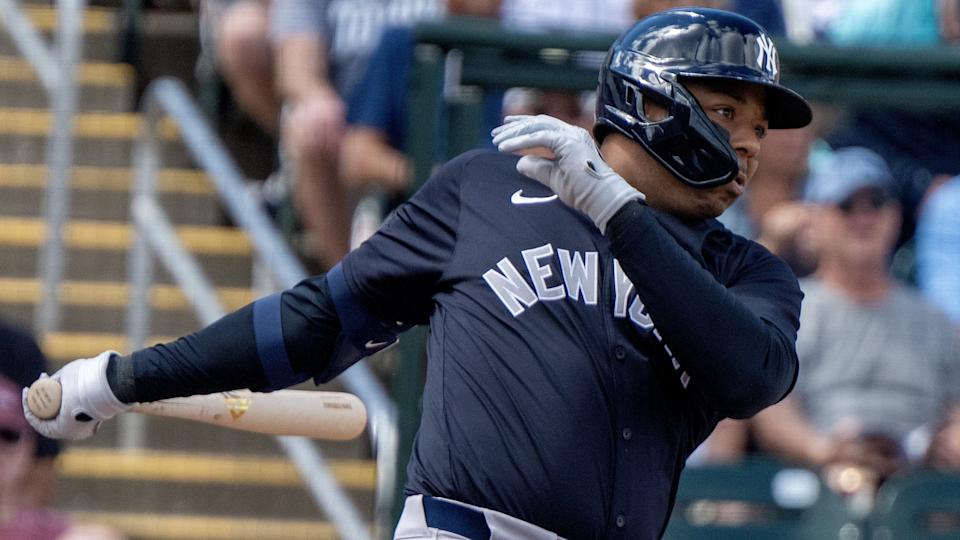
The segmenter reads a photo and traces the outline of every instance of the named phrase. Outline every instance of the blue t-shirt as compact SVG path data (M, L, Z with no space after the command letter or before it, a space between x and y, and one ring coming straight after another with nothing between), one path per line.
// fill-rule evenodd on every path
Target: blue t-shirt
M364 125L384 132L391 146L401 151L407 150L410 81L414 50L413 29L406 26L394 26L386 29L370 59L365 73L360 83L350 95L348 104L347 123L354 125ZM501 121L502 91L487 91L483 98L483 124L477 136L477 147L491 146L489 133ZM438 148L439 156L445 155L445 148ZM443 88L437 87L437 93L441 92ZM441 136L437 140L446 140Z

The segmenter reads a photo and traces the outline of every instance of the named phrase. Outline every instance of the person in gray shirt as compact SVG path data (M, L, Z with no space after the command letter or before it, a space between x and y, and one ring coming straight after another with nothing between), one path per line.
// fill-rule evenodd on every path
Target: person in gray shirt
M784 401L759 414L754 421L759 446L781 456L816 466L844 463L863 467L878 481L915 460L922 459L936 427L960 401L960 350L956 329L943 314L927 303L916 291L892 279L888 266L900 229L900 206L893 193L893 179L882 157L864 148L851 147L835 151L829 172L811 176L805 197L816 206L813 225L820 258L815 276L800 281L805 297L797 343L800 371L795 391Z

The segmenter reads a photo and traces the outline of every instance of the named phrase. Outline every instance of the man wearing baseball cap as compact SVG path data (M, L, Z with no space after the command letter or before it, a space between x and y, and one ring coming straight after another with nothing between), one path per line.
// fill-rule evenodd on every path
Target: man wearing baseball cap
M955 329L943 315L924 301L914 290L894 280L890 272L891 256L900 231L901 215L892 176L883 158L867 148L852 147L836 150L829 165L811 176L804 197L815 206L812 228L820 259L815 276L800 281L805 297L796 347L801 367L795 391L781 402L756 416L760 445L784 456L821 467L840 462L862 466L881 479L914 459L922 459L925 449L917 436L937 424L951 405L956 403L960 389L960 350Z

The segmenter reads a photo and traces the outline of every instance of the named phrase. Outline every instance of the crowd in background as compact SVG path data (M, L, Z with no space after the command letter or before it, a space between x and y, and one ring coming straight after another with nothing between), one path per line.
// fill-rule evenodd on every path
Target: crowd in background
M798 346L802 371L792 396L750 421L724 422L692 461L728 460L756 451L825 469L838 463L860 465L878 482L903 467L919 464L960 467L960 352L955 325L960 322L960 228L951 226L960 214L960 151L960 113L919 111L906 106L884 110L817 104L814 124L804 129L772 131L764 142L762 163L745 196L720 218L729 229L755 239L791 263L806 294ZM517 31L545 30L619 32L641 17L691 2L668 0L595 0L558 3L539 0L206 0L218 15L208 17L222 73L237 102L264 130L276 134L282 164L280 178L287 186L307 239L307 252L324 268L348 252L349 212L358 195L373 187L401 199L414 181L407 155L407 90L413 46L411 25L450 16L485 17ZM696 5L734 10L752 18L785 41L853 46L948 46L960 39L960 3L956 0L710 0ZM486 94L484 129L476 145L489 145L488 131L506 114L547 114L589 128L594 120L590 93L517 88Z
M960 322L960 227L951 226L960 214L960 151L960 112L913 110L908 103L890 110L818 103L813 124L803 129L771 131L763 145L764 159L745 196L719 219L731 230L754 239L791 263L806 294L798 342L801 370L794 392L784 401L748 421L725 421L690 461L695 464L736 459L757 451L828 471L840 465L860 466L875 485L898 470L917 465L960 468L960 348L956 327ZM217 60L237 105L278 141L281 168L267 183L266 194L284 193L292 202L306 239L303 252L323 270L349 251L350 210L360 195L375 189L401 201L413 183L411 164L406 154L408 85L413 51L412 24L455 16L482 17L517 31L587 31L617 33L648 14L693 3L673 0L582 0L561 3L542 0L205 0ZM784 41L867 47L948 46L960 40L960 0L709 0L695 5L733 10L752 18ZM507 114L546 114L589 128L593 121L591 94L545 88L515 88L485 95L483 128L475 144L489 145L489 130Z
M729 229L755 239L791 263L805 293L798 343L801 372L790 397L748 421L725 421L695 455L691 463L729 461L759 451L828 471L839 464L853 464L869 472L876 483L904 468L919 465L960 468L960 205L960 112L868 109L817 104L814 123L805 129L771 131L763 145L764 160L742 200L720 217ZM302 252L324 270L349 250L350 211L360 195L376 190L398 201L405 197L414 180L406 152L408 87L413 53L412 24L452 16L483 17L520 31L553 30L619 32L644 15L690 2L656 0L202 0L202 22L219 71L237 107L277 142L280 167L262 188L269 205L291 201L304 238ZM755 19L784 41L852 46L949 46L960 39L960 0L712 0L697 5L730 9ZM590 94L548 89L514 89L485 96L483 130L476 145L490 145L488 132L506 114L548 114L588 128L594 121ZM8 441L25 426L0 409L0 449L16 448L36 474L48 474L55 447L50 442ZM29 500L41 505L50 498L42 493Z

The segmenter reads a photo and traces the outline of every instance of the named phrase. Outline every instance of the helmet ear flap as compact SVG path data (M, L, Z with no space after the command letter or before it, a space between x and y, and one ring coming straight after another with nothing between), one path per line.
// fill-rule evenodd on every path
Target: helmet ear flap
M612 129L639 143L659 162L685 184L699 188L708 188L727 183L739 173L738 157L730 144L728 132L710 120L695 98L672 73L655 74L651 71L644 76L635 79L607 69L600 89L602 94L598 96L597 125L594 130L599 142ZM648 101L662 106L665 113L664 118L651 118L644 106Z

